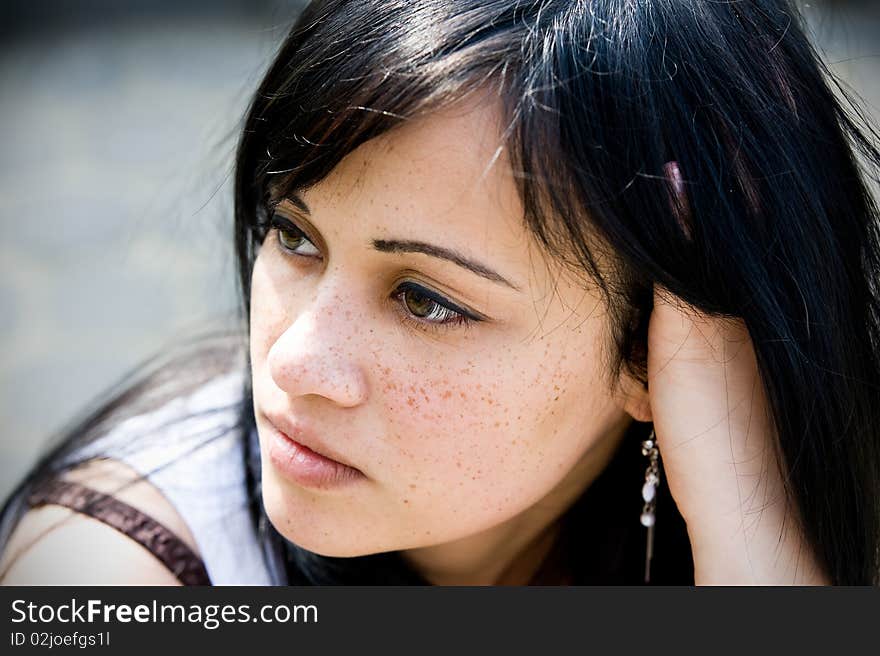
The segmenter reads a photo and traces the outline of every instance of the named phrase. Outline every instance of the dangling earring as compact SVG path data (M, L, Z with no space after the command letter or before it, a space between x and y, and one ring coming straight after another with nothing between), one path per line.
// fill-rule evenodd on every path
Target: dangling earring
M642 487L642 496L644 504L640 518L641 524L647 528L647 538L644 582L648 583L650 579L650 567L653 554L653 544L655 520L656 488L660 481L660 477L658 461L659 451L655 443L653 426L649 437L642 442L642 455L647 456L649 461L645 474L645 481Z

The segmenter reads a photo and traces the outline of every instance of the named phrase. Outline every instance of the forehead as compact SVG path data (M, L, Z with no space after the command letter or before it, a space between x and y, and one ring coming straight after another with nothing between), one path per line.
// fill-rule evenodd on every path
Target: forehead
M300 194L311 209L321 229L337 227L338 237L356 234L369 241L373 239L408 239L425 241L457 250L485 262L522 287L528 286L529 266L541 257L523 219L523 208L502 137L500 107L483 99L467 101L409 122L362 145L350 154L320 183ZM344 222L336 222L333 217L345 218ZM333 225L326 225L322 215Z
M408 122L364 144L348 155L320 185L325 191L338 198L362 191L385 191L385 195L405 190L407 195L414 194L431 204L423 210L442 210L463 196L469 201L488 196L483 202L500 201L504 210L518 214L522 212L501 138L500 119L496 105L486 101L470 100ZM441 190L443 198L422 198Z

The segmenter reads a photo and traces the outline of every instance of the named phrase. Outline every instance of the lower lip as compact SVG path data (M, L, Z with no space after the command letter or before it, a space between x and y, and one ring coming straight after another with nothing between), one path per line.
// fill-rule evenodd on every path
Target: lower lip
M277 469L289 479L303 486L325 489L345 486L366 477L361 471L325 457L296 442L272 426L271 434L268 446L268 455L270 460Z

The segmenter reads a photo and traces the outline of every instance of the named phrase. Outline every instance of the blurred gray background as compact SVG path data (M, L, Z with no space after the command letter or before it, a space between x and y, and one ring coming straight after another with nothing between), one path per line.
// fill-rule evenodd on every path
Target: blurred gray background
M237 129L250 96L302 3L294 1L208 0L195 2L151 0L0 1L0 427L0 497L7 494L54 432L138 363L182 336L237 326L235 272L231 243L231 172Z
M181 336L236 326L235 272L231 244L231 171L237 126L251 94L302 2L294 0L207 0L191 2L154 0L12 1L0 1L0 427L0 498L8 493L52 435L96 395L145 358ZM880 115L880 1L824 1L800 3L826 60L865 100L876 121Z

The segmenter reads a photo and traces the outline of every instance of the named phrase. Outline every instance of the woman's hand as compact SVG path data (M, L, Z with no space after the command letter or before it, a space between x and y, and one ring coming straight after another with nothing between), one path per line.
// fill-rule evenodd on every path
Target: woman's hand
M800 524L784 497L773 423L757 367L753 345L743 321L712 318L688 306L662 288L655 286L655 303L648 330L648 392L653 424L666 482L687 524L694 556L696 584L816 584L829 583L799 533Z

